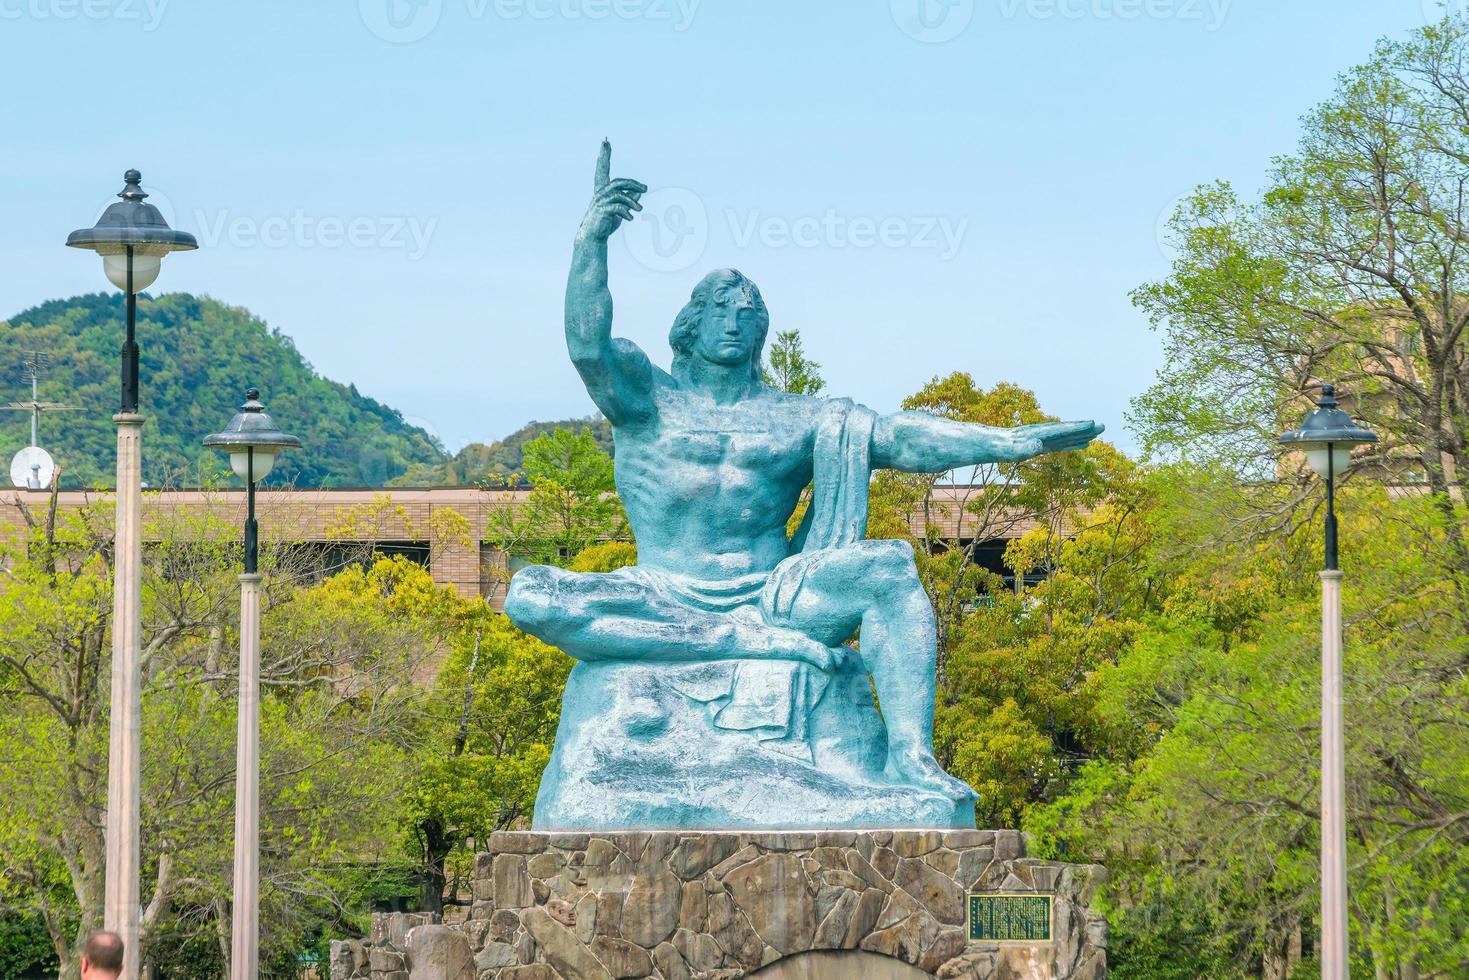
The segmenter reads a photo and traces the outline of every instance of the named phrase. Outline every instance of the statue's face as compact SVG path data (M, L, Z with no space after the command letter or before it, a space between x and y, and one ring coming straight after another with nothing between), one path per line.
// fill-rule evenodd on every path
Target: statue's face
M705 309L699 327L694 347L695 355L712 363L728 366L734 366L750 362L760 341L761 319L750 298L742 289L722 290Z

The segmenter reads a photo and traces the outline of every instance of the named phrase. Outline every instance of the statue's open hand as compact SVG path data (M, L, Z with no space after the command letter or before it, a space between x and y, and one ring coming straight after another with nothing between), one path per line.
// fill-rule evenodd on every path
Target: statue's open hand
M1018 431L1022 459L1047 453L1058 452L1084 448L1104 431L1104 425L1089 421L1046 423L1024 426Z
M610 179L610 143L604 140L599 155L594 185L594 196L582 224L582 236L604 241L610 237L624 221L631 220L634 212L642 210L640 198L648 189L647 185L629 178Z

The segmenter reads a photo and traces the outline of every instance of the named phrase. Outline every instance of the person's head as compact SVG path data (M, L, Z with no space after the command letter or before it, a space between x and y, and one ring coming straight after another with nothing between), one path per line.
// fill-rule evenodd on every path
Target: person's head
M98 931L91 934L85 942L81 956L81 980L114 980L122 973L124 958L124 946L121 937L111 931Z
M675 368L692 357L718 365L729 366L749 365L753 377L760 377L760 360L769 324L768 312L758 289L753 282L735 269L720 269L706 275L693 289L690 300L679 314L670 332L669 341L675 355Z

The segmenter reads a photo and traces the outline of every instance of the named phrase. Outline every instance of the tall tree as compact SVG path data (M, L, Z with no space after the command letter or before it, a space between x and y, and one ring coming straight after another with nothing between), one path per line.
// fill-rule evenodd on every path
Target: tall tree
M1469 87L1465 23L1453 17L1377 47L1369 61L1343 75L1333 96L1305 118L1298 152L1279 161L1260 199L1244 202L1225 184L1205 186L1182 205L1171 223L1180 254L1168 279L1140 287L1134 298L1165 334L1168 358L1157 384L1133 404L1132 419L1148 451L1171 464L1154 470L1142 509L1144 537L1125 574L1152 592L1115 664L1101 663L1086 683L1093 721L1108 745L1053 799L1029 807L1025 823L1045 848L1110 864L1118 976L1223 976L1280 978L1308 973L1318 898L1319 674L1319 486L1285 460L1278 483L1274 433L1297 422L1323 381L1339 381L1351 396L1350 409L1384 435L1383 445L1356 464L1340 499L1351 587L1346 594L1347 797L1352 973L1399 980L1460 975L1469 965L1469 782L1469 707L1464 512L1457 485L1467 443L1465 325L1469 320L1463 191L1469 184ZM1391 492L1362 478L1417 483L1420 493Z
M1137 402L1132 416L1147 448L1201 460L1225 460L1245 471L1268 472L1274 467L1272 436L1299 418L1322 380L1340 382L1352 396L1351 409L1385 437L1375 460L1401 478L1422 480L1440 510L1444 547L1439 549L1459 581L1469 575L1469 549L1449 490L1469 452L1469 255L1464 246L1469 239L1469 36L1464 18L1450 17L1401 41L1381 41L1370 60L1343 75L1333 96L1306 116L1297 152L1278 161L1259 200L1246 202L1224 182L1201 188L1180 206L1170 225L1180 254L1168 279L1138 288L1133 299L1165 333L1168 358L1157 385Z
M1135 511L1124 502L1137 496L1132 464L1105 444L1095 443L1085 451L1012 464L986 464L948 475L880 473L872 484L870 535L910 538L919 572L933 606L938 630L936 744L942 762L978 789L980 822L990 825L1012 824L1027 805L1039 800L1062 771L1096 746L1084 736L1090 727L1085 686L1091 671L1121 651L1136 604L1128 601L1135 583L1124 573L1136 546ZM931 380L902 407L988 425L1011 426L1048 420L1031 392L1003 382L985 391L965 372ZM1015 575L1011 587L976 561L982 549L1005 546L1005 562ZM1106 507L1108 496L1123 503Z
M461 882L467 880L473 845L483 848L491 832L529 823L542 771L549 760L558 721L561 695L572 659L515 628L504 615L493 612L479 599L467 603L454 630L453 650L441 666L415 737L420 750L402 815L423 870L422 909L440 913L446 894L453 900Z
M1242 482L1230 474L1179 467L1159 470L1142 513L1143 547L1122 574L1149 587L1155 599L1132 622L1116 662L1098 664L1082 689L1102 748L1054 799L1029 807L1024 822L1043 848L1108 864L1119 976L1177 976L1274 977L1309 974L1319 895L1319 599L1314 572L1320 564L1320 528L1309 523L1271 539L1241 538L1231 530L1270 502L1288 503L1290 489ZM1469 640L1458 626L1454 590L1424 545L1433 504L1427 497L1392 498L1380 487L1356 487L1343 492L1343 553L1355 556L1346 610L1347 797L1353 974L1403 978L1458 975L1469 963L1469 906L1462 900L1469 877L1469 782L1469 694L1462 665Z
M770 347L766 362L762 367L763 380L766 385L788 393L812 395L819 394L825 387L825 382L819 373L821 365L806 357L799 330L778 331Z
M434 652L413 620L393 613L392 589L343 590L340 580L309 586L297 551L268 547L262 557L266 599L263 619L261 808L264 946L294 950L335 891L331 866L373 855L383 846L375 830L389 821L405 758L398 739L416 695L408 683L417 660ZM75 976L75 943L101 923L110 656L111 533L104 505L61 521L33 520L31 535L0 549L0 856L0 891L9 907L34 908L45 921L65 977ZM237 630L237 526L220 513L186 518L159 510L150 528L143 583L143 760L144 953L178 922L218 926L219 956L227 960Z
M986 463L943 474L879 473L873 481L871 528L873 537L905 537L922 528L915 543L920 574L933 602L939 637L938 682L941 689L947 685L951 638L975 609L979 592L992 593L999 584L984 577L975 560L980 549L1011 539L1024 526L1044 523L1058 540L1062 522L1074 518L1078 505L1099 500L1104 490L1095 463L1096 453L1051 454L1021 463ZM1013 426L1055 420L1042 412L1032 392L1003 382L987 390L977 387L969 373L957 372L933 380L901 403L904 410L920 410L956 420L995 426ZM1042 569L1042 563L1021 570L1021 574Z
M559 428L533 439L523 447L524 477L533 487L525 500L515 507L496 508L486 523L485 538L511 560L565 566L590 545L607 540L630 541L630 529L615 489L612 457L599 447L592 433L585 427L577 432Z

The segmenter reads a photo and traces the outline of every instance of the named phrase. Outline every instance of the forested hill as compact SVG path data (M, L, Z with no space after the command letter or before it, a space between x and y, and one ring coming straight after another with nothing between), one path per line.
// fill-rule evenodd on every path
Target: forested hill
M175 293L138 298L138 332L141 349L141 412L145 415L143 477L150 486L197 484L203 474L227 470L224 454L200 446L203 437L222 428L234 414L247 385L259 385L267 408L284 430L301 437L306 449L282 455L268 482L312 486L379 486L413 469L441 467L448 457L430 433L405 423L397 411L315 372L288 338L245 310L204 297ZM62 487L112 486L115 466L115 428L111 419L119 404L119 356L124 330L125 305L121 293L99 293L45 303L0 323L0 403L30 400L30 389L22 367L26 352L37 349L52 355L42 374L40 400L66 403L78 410L42 414L39 440L62 468ZM7 470L11 455L30 442L29 412L0 412L0 462Z
M613 454L613 439L610 423L599 415L586 418L530 422L503 439L489 444L474 442L467 445L451 458L439 463L417 465L391 482L395 485L408 486L441 485L513 485L521 482L524 444L557 429L568 429L575 432L585 429L590 431L599 448L609 454Z

